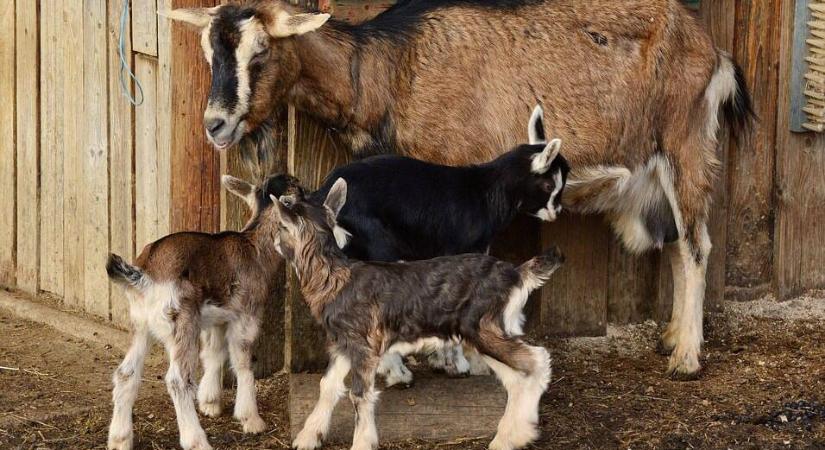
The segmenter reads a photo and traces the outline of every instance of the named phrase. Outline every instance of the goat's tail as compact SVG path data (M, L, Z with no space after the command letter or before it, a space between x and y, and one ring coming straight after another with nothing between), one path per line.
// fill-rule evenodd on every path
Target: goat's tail
M525 318L523 312L530 293L544 285L554 271L564 263L564 257L558 247L554 246L518 267L520 281L513 289L510 294L502 316L504 331L511 336L518 336L524 334L522 329Z
M715 73L707 89L706 97L713 112L717 111L714 115L721 115L734 136L738 138L751 130L756 119L751 96L747 86L744 73L741 67L735 63L730 55L725 52L719 51L719 62ZM718 130L718 123L715 124Z
M553 273L564 263L565 259L558 246L552 246L539 255L522 264L518 269L521 276L522 283L524 287L531 291L543 286Z
M137 287L144 283L149 278L139 268L128 263L121 257L113 253L109 255L106 267L107 273L110 279L116 283L134 287Z

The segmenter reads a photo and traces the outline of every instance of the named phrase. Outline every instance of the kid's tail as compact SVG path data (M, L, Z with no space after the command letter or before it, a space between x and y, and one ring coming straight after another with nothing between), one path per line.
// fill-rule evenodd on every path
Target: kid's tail
M523 312L530 293L544 285L554 271L564 263L564 257L558 247L554 246L521 265L517 269L520 275L520 282L515 286L510 294L502 316L503 324L505 332L512 336L519 336L523 334L523 326L525 318Z
M521 275L522 282L525 288L532 291L544 285L551 275L556 270L564 263L565 259L558 246L552 246L541 254L533 258L521 265L518 269Z
M113 282L120 284L124 284L128 286L136 287L143 283L147 278L143 272L139 268L128 263L119 256L115 254L110 254L106 266L107 274Z

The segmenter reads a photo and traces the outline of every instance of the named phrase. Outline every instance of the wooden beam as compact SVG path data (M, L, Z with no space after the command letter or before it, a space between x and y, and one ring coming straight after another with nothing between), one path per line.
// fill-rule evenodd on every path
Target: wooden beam
M109 210L108 206L109 180L108 112L107 59L107 0L83 0L83 35L84 39L83 76L83 112L81 116L85 129L85 143L81 159L83 178L81 188L81 198L84 215L81 222L83 241L83 286L85 311L105 319L110 319L109 280L103 267L109 251Z
M38 2L34 0L16 0L15 22L16 45L15 49L16 97L16 124L27 124L27 126L16 126L16 170L17 174L16 193L18 206L25 205L16 209L16 220L18 229L27 231L16 236L16 287L30 294L35 294L39 291L40 231L40 191L39 186L40 164L40 102L39 85L40 75L38 9Z
M120 80L120 59L117 51L119 43L120 29L120 16L124 2L129 0L113 0L109 2L108 17L108 52L109 118L109 175L110 250L132 262L135 256L134 227L134 198L133 194L134 182L133 164L134 152L133 127L134 113L132 105L122 91ZM126 326L129 321L128 301L122 287L110 284L112 321L117 325ZM125 47L124 52L131 70L135 70L131 48L131 22L127 20L125 28ZM135 89L130 79L126 85L131 89Z
M754 101L755 112L761 121L738 144L734 138L729 148L727 172L728 186L727 265L726 284L739 287L756 288L771 284L773 260L774 184L776 126L764 126L775 122L777 113L778 79L778 59L779 55L781 3L770 0L739 0L736 9L736 31L733 46L734 58L742 67Z
M15 218L16 196L15 192L16 184L16 170L15 125L16 118L15 97L15 1L8 1L0 5L0 97L7 100L4 106L0 111L0 190L3 194L0 198L0 211L5 211L0 216L0 286L14 287L16 275L15 250L16 228Z
M132 47L134 51L150 56L158 57L158 26L157 5L156 0L132 0L131 11L132 43Z
M171 225L172 231L193 230L216 232L220 225L220 188L219 184L220 156L208 143L202 123L202 119L210 87L210 72L202 54L200 43L200 34L180 24L172 24L171 76L171 106ZM170 6L174 8L204 6L214 6L220 2L216 0L173 0Z

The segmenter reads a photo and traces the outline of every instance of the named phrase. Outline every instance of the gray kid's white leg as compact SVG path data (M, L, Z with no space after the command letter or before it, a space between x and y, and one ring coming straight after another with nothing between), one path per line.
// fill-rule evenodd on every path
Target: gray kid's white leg
M385 377L385 383L388 388L396 384L409 385L412 383L413 377L412 373L404 364L403 358L401 354L397 352L387 352L382 358L379 365L378 372L381 375Z
M350 371L351 365L348 358L333 353L326 373L320 383L320 392L318 401L313 410L305 422L303 427L291 445L298 450L311 450L320 447L322 439L326 436L329 429L332 412L338 402L346 394L345 378Z

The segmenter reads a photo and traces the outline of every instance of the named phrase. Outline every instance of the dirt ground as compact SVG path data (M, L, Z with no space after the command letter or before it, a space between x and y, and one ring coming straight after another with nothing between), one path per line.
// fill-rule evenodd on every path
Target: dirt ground
M748 302L728 302L724 313L710 317L706 326L705 369L699 382L672 382L662 376L667 359L655 353L655 339L659 329L655 323L610 328L607 338L543 339L555 358L552 384L542 403L542 437L531 449L689 449L825 449L825 291L787 302L778 303L769 298ZM116 349L73 339L48 327L0 314L0 449L58 449L105 448L110 407L110 375L123 355ZM289 441L286 409L287 377L282 375L258 383L260 410L270 429L260 436L245 436L228 414L218 419L202 418L202 424L216 449L286 448ZM165 364L157 351L149 362L135 410L136 447L140 449L177 448L177 433L173 409L162 380ZM380 444L382 449L485 449L490 435L473 440L448 443L405 442ZM233 391L225 390L225 411L231 411ZM329 445L324 448L343 449L345 445Z

